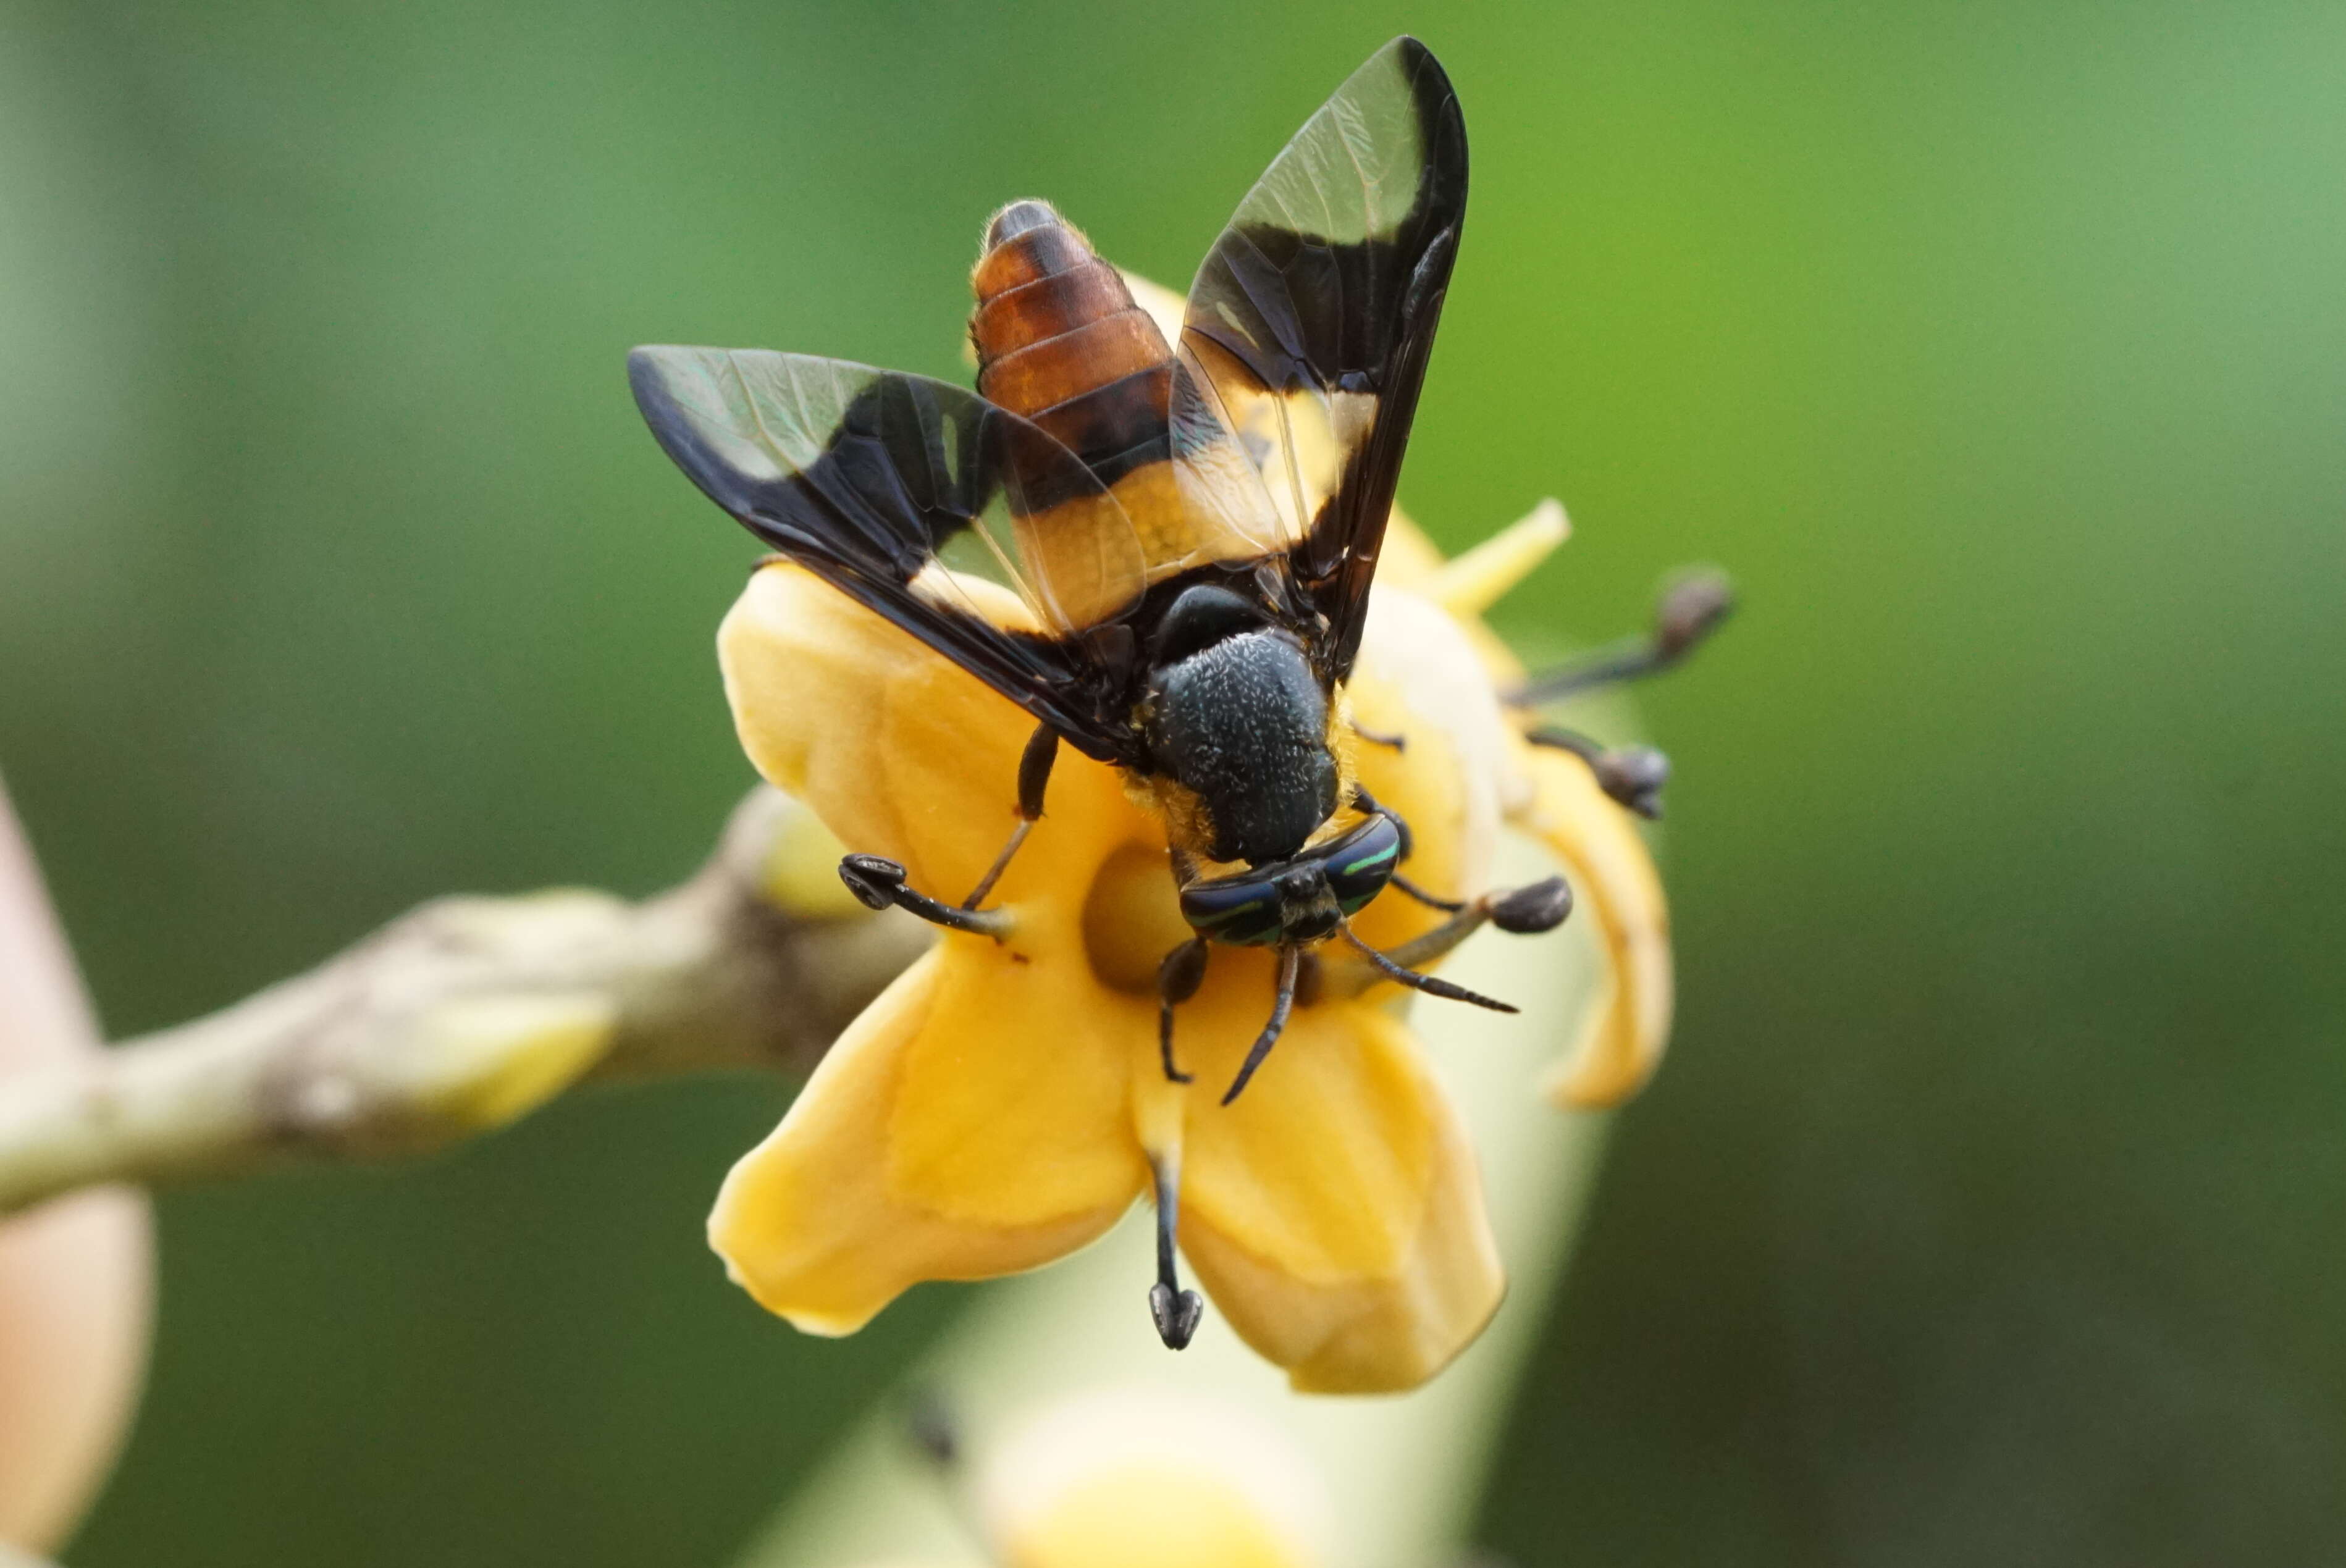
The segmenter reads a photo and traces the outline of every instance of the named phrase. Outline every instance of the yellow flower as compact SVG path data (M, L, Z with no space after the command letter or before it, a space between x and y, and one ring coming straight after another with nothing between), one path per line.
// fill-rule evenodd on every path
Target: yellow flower
M1616 1105L1638 1092L1658 1065L1670 1031L1674 989L1667 911L1658 877L1633 822L1605 793L1585 762L1568 753L1525 745L1521 738L1534 718L1527 712L1510 716L1503 775L1516 783L1506 805L1509 822L1538 838L1562 860L1579 896L1580 917L1594 924L1606 956L1603 990L1592 1002L1577 1038L1542 1087L1562 1107L1596 1108ZM1394 589L1425 597L1455 618L1497 690L1515 692L1525 679L1524 666L1479 617L1569 535L1563 506L1550 499L1514 526L1449 563L1397 505L1390 515L1376 576L1377 592ZM1149 312L1169 342L1180 341L1188 311L1185 298L1128 270L1121 274L1137 303Z
M710 1218L711 1243L753 1297L807 1332L852 1333L911 1283L993 1277L1045 1264L1100 1236L1165 1172L1178 1196L1181 1250L1235 1331L1306 1390L1376 1392L1413 1387L1474 1339L1497 1306L1504 1284L1460 1120L1390 1003L1393 987L1331 984L1294 1019L1243 1097L1218 1104L1263 1021L1274 960L1261 950L1216 948L1203 988L1179 1011L1179 1054L1196 1086L1168 1082L1158 1063L1156 964L1184 940L1160 820L1134 804L1113 769L1066 753L1051 779L1047 813L992 896L1015 921L1006 939L949 932L840 1038L776 1131L733 1168ZM1434 890L1477 893L1502 820L1524 823L1561 856L1614 961L1608 991L1556 1086L1573 1103L1598 1103L1633 1091L1658 1055L1668 1016L1668 957L1658 885L1634 830L1576 757L1530 748L1496 694L1512 666L1472 616L1524 567L1480 552L1447 564L1396 515L1349 699L1362 730L1406 736L1406 748L1362 748L1361 781L1415 830L1410 876ZM976 679L800 569L778 563L756 573L719 636L726 686L746 751L766 778L805 800L848 847L903 862L913 886L942 892L976 885L1014 820L1012 783L1033 720ZM1355 919L1363 940L1390 950L1434 928L1441 915L1389 893ZM1534 560L1561 530L1542 513L1504 539ZM1021 618L1015 601L971 583L1005 625Z
M1668 1041L1675 986L1667 909L1658 874L1629 813L1606 795L1586 761L1566 751L1528 745L1522 738L1533 717L1519 711L1507 728L1508 774L1528 780L1528 793L1512 800L1507 820L1541 840L1560 860L1579 897L1574 918L1593 923L1606 955L1603 982L1575 1041L1542 1086L1558 1105L1575 1108L1609 1107L1635 1095L1651 1076ZM1391 519L1377 580L1379 593L1390 587L1423 595L1457 618L1498 690L1515 692L1526 678L1522 663L1478 617L1567 534L1563 509L1551 500L1515 526L1448 563L1398 507Z

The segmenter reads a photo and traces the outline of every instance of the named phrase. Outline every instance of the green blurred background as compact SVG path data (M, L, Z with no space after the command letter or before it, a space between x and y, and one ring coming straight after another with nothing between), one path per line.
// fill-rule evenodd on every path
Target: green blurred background
M1454 547L1558 493L1580 533L1504 616L1527 645L1631 625L1662 567L1694 557L1730 564L1749 607L1710 656L1647 694L1651 726L1678 760L1668 859L1683 965L1682 1024L1658 1084L1625 1114L1586 1239L1515 1417L1483 1535L1523 1563L2310 1563L2346 1561L2346 1278L2332 1255L2346 1196L2340 767L2346 759L2346 12L2333 4L1161 6L14 4L0 26L0 757L116 1034L222 1005L438 891L586 881L644 892L685 871L750 776L729 737L709 642L751 549L657 453L627 401L621 358L639 340L780 345L956 375L966 267L986 210L1026 193L1056 198L1113 257L1176 284L1284 136L1382 38L1415 30L1453 71L1474 141L1474 204L1402 494ZM717 1563L963 1298L933 1288L841 1344L798 1339L728 1288L698 1237L714 1181L780 1105L779 1088L729 1082L587 1096L423 1172L317 1172L165 1198L161 1328L150 1398L76 1563Z

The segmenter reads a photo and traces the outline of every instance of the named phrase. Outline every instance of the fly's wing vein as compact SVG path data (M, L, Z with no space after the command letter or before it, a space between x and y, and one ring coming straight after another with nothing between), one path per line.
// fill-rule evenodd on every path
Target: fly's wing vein
M925 378L840 361L763 351L648 346L630 355L630 376L639 406L658 442L702 490L764 542L964 667L1096 758L1119 760L1126 729L1117 708L1123 673L1103 667L1074 635L1090 625L1069 617L1067 584L1039 565L1035 535L1038 520L1096 525L1103 538L1039 560L1044 567L1089 555L1095 576L1113 576L1117 538L1137 553L1131 523L1080 462L1042 431L967 390ZM951 566L943 556L963 545L969 561L989 569L994 581Z
M1356 652L1369 587L1464 219L1467 162L1463 119L1445 75L1423 46L1402 37L1371 57L1300 130L1244 200L1201 267L1188 300L1182 337L1184 360L1213 382L1220 403L1276 499L1296 575L1330 626L1321 652L1329 679L1342 680Z

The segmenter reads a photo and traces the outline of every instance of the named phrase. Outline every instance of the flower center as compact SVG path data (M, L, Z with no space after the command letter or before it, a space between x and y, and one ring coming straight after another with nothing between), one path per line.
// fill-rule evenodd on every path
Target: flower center
M1165 849L1142 842L1129 842L1117 849L1102 865L1087 894L1081 921L1087 958L1099 981L1112 988L1137 994L1154 994L1158 966L1166 954L1195 934L1182 917Z

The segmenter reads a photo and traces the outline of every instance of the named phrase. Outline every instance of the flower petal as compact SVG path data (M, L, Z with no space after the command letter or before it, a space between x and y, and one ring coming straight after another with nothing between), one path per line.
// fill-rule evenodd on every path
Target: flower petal
M733 1167L709 1220L709 1238L734 1278L764 1305L810 1333L852 1333L909 1285L923 1280L983 1278L1038 1266L1084 1245L1113 1225L1144 1186L1148 1169L1130 1130L1127 1073L1141 1004L1100 989L1089 975L1076 932L1046 925L999 948L985 938L950 935L870 1006L828 1054L777 1130Z
M1569 536L1570 524L1560 502L1550 496L1536 504L1528 514L1442 565L1436 576L1419 590L1464 624L1478 624L1484 612L1525 580Z
M964 896L992 863L1014 826L1018 756L1035 726L1033 718L968 673L802 569L777 563L755 573L718 634L719 660L742 745L761 775L810 805L848 848L903 862L913 886L952 902ZM997 902L1076 875L1060 855L1090 864L1107 850L1087 830L1128 836L1132 813L1112 770L1064 748L1047 796L1047 823L1014 863Z
M1593 1107L1617 1104L1639 1089L1656 1069L1667 1044L1673 1009L1674 983L1667 908L1658 874L1628 812L1603 794L1586 763L1562 752L1526 748L1534 788L1533 800L1518 824L1542 840L1564 862L1578 897L1576 918L1593 921L1608 958L1608 972L1573 1049L1546 1079L1542 1090L1563 1106Z
M1432 1376L1482 1331L1504 1293L1504 1276L1484 1208L1479 1174L1454 1109L1426 1069L1408 1028L1380 1007L1352 1002L1299 1010L1257 1078L1233 1105L1221 1106L1213 1094L1192 1094L1185 1131L1181 1245L1218 1308L1250 1346L1287 1369L1299 1390L1361 1392L1406 1390ZM1253 986L1219 986L1182 1014L1189 1065L1202 1085L1226 1084L1260 1023L1264 998Z
M1440 895L1468 898L1484 891L1504 813L1528 795L1512 732L1484 664L1456 620L1423 598L1381 585L1373 598L1358 665L1347 692L1357 724L1372 732L1402 737L1402 749L1364 743L1356 749L1360 779L1377 799L1410 822L1416 848L1403 871L1416 883ZM1381 947L1394 947L1444 918L1397 892L1387 892L1354 922L1362 938Z

